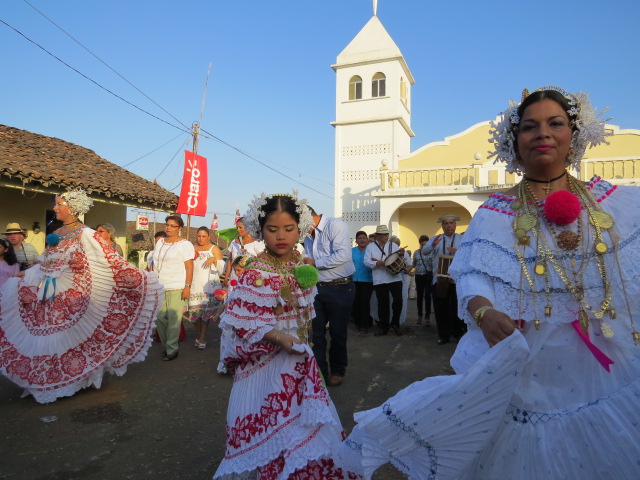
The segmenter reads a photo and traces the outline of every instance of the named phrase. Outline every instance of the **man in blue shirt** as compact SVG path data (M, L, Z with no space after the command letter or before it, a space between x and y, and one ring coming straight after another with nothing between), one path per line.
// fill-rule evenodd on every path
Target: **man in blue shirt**
M353 279L355 290L355 296L353 304L353 316L359 333L364 334L368 334L368 328L371 324L372 320L370 316L370 301L373 288L372 270L364 264L365 252L369 243L367 233L359 230L356 234L356 246L352 248L352 257L355 268L355 272Z
M319 273L318 291L314 303L316 315L312 322L313 336L313 351L321 371L329 386L337 386L342 384L346 372L347 362L347 338L348 322L354 296L354 287L352 279L355 269L352 259L351 244L346 223L339 219L317 214L314 210L310 209L314 222L314 226L304 241L305 256L311 258ZM330 337L329 358L327 363L327 344L326 337L327 323Z

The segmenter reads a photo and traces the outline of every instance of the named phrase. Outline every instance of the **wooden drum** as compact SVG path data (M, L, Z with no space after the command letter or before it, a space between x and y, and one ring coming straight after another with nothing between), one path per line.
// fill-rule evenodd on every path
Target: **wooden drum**
M450 266L453 260L454 256L452 255L439 255L438 258L437 277L451 278L448 272Z
M400 273L404 268L406 266L404 256L401 256L398 252L394 252L387 257L384 262L385 263L385 267L391 274L395 275Z

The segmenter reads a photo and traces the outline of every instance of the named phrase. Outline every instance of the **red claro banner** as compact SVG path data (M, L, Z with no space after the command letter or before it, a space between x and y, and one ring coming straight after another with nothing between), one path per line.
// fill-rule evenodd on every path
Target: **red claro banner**
M194 153L189 151L185 151L185 162L181 192L179 198L177 213L198 216L205 216L207 208L208 187L207 164L207 159Z

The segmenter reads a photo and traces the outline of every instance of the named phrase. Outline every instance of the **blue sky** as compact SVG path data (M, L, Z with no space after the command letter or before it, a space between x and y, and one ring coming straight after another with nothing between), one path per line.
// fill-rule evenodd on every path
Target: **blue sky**
M201 138L198 152L209 159L210 190L207 218L193 218L192 225L210 224L214 209L219 212L221 228L231 226L236 205L243 211L254 193L299 191L319 211L332 214L334 131L329 122L335 119L335 74L329 65L372 16L372 0L234 0L194 0L190 3L162 0L58 1L28 0L33 5L162 107L156 106L49 22L23 0L5 0L0 16L3 20L87 76L122 97L179 129L139 111L91 83L1 23L0 123L59 138L88 148L110 161L126 168L171 190L179 184L182 170L182 148L191 141L176 118L186 126L199 119L207 67L212 63L202 128L302 183L297 184L213 139ZM611 122L624 128L640 128L640 75L638 23L640 19L640 1L626 0L606 3L592 0L478 1L378 0L378 16L403 53L416 80L412 93L413 150L461 131L478 122L492 119L504 108L509 97L518 98L522 89L551 84L590 93L593 105L610 108Z

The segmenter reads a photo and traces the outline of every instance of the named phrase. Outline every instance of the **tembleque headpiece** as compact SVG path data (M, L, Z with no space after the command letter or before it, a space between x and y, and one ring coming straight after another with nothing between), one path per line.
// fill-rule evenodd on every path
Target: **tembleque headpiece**
M553 91L562 95L567 101L570 106L568 114L573 132L571 143L571 152L567 159L566 166L574 168L579 171L581 161L587 148L595 146L601 143L608 143L604 137L610 136L611 132L605 132L605 122L611 118L600 118L608 109L604 109L599 112L590 103L587 93L581 92L573 94L557 86L544 86L531 93L542 91ZM491 129L489 142L494 144L495 150L489 154L488 158L496 157L493 163L506 162L506 172L523 174L523 166L518 157L516 146L517 128L520 122L518 110L523 101L531 94L525 89L520 104L510 99L508 108L500 114L498 122L490 122Z
M74 216L83 215L87 213L93 205L93 201L81 188L76 190L68 191L59 195L59 197L64 199L71 210Z
M292 199L296 205L296 211L300 217L298 226L300 231L299 241L302 242L310 229L315 225L309 209L307 200L299 198L297 190L293 190L293 194L285 194L281 193L268 195L263 192L259 197L254 195L253 199L250 203L247 211L243 218L245 228L252 237L259 240L263 240L262 230L260 227L260 219L266 215L263 209L268 200L273 197L282 196L288 197Z

